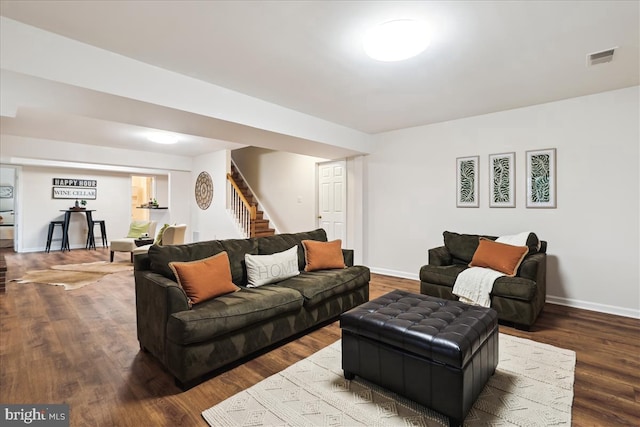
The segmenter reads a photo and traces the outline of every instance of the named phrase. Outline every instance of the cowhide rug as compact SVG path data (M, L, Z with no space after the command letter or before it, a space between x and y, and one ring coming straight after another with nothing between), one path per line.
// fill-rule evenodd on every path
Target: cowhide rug
M92 283L97 283L107 275L116 273L133 271L133 265L130 263L112 263L104 261L89 263L61 265L55 265L45 270L36 270L28 271L22 278L11 280L17 283L36 283L63 286L65 290L71 290L78 289Z

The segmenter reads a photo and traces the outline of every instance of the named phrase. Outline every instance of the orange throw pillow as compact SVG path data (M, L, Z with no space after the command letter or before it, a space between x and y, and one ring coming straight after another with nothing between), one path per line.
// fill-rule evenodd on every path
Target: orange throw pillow
M190 305L199 303L222 295L240 290L232 281L230 266L227 252L222 252L211 257L195 261L187 262L170 262L169 266L173 271L179 284L188 296Z
M478 246L469 265L471 267L483 267L492 269L503 273L509 277L514 277L522 261L528 252L528 247L524 246L515 246L497 242L480 237Z
M324 242L312 240L303 240L302 243L304 248L306 264L305 269L307 272L326 269L333 269L346 268L341 247L342 243L340 239L329 242Z

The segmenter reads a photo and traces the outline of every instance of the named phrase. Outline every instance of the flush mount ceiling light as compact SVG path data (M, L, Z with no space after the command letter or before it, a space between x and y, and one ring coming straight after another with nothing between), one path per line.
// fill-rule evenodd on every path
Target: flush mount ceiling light
M174 144L178 142L177 136L170 134L158 132L152 132L147 135L147 139L152 142L160 144Z
M383 23L369 30L365 35L363 41L363 46L366 54L375 60L388 62L404 60L415 56L424 51L430 42L429 33L427 27L423 22L407 19L401 19Z

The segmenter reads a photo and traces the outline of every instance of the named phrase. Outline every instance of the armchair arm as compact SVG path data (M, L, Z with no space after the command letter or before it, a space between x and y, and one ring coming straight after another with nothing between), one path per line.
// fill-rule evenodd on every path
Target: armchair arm
M350 267L354 265L354 250L350 249L342 249L344 261L346 266Z
M451 255L445 246L433 248L428 250L428 264L436 266L444 266L451 265L453 262Z
M540 273L546 273L546 253L534 253L536 254L529 255L524 259L519 268L517 275L519 277L525 278L539 283L541 277ZM541 276L544 278L544 274Z

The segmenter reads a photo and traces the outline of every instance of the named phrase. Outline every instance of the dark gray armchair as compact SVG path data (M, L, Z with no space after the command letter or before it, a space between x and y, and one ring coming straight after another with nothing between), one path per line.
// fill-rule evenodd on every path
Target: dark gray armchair
M546 297L546 255L547 241L539 241L535 233L531 233L527 242L529 252L522 262L515 277L501 277L495 281L491 295L491 307L497 311L500 320L512 324L518 328L528 330L534 324L544 305ZM494 240L498 237L454 233L446 231L443 233L445 245L428 250L428 265L421 266L420 273L420 293L446 299L455 300L459 299L452 292L455 281L459 273L467 268L479 244L479 237L485 237Z

